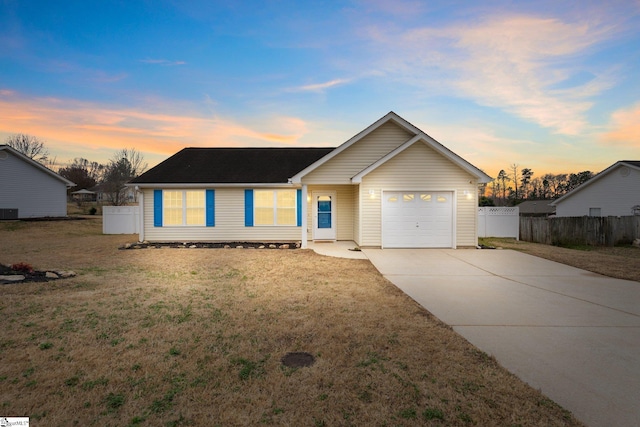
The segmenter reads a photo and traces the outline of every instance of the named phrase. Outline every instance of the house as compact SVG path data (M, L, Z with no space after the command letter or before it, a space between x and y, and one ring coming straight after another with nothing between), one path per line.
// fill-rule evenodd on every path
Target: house
M44 166L19 152L7 145L0 145L0 219L12 219L46 217L62 217L67 215L67 188L73 187L75 184Z
M128 185L138 190L141 215L140 240L157 241L262 241L300 241L304 248L309 241L353 241L361 247L429 247L452 248L477 245L477 184L490 181L490 177L393 112L391 112L336 148L186 148L133 180Z
M553 200L526 200L516 206L519 208L519 216L540 217L547 217L555 214L556 208L550 205Z
M581 185L554 201L551 205L556 207L556 217L603 216L630 216L635 214L634 208L640 204L640 161L632 161L625 160L617 162Z

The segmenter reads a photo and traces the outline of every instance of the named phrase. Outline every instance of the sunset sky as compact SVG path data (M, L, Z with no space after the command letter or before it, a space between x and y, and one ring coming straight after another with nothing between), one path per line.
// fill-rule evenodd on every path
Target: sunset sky
M184 147L239 146L275 147L337 146L392 110L491 176L515 163L533 170L535 174L587 171L599 172L618 160L640 160L640 0L610 1L414 1L392 0L354 1L234 1L0 0L0 144L12 133L28 133L42 139L60 166L79 156L104 163L120 148L137 148L151 167Z

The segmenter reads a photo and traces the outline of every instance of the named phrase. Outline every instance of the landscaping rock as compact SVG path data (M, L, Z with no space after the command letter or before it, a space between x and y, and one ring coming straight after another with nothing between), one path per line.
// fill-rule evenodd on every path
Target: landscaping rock
M0 275L0 282L18 282L23 281L25 280L25 276L23 275Z
M284 244L279 247L281 249L289 249L290 247L290 245L288 244Z
M48 279L58 279L59 277L59 275L53 272L49 271L48 270L45 274L45 277Z
M77 274L73 271L56 271L59 277L64 278L75 277L76 275Z
M640 248L640 239L635 239L632 244L634 246Z

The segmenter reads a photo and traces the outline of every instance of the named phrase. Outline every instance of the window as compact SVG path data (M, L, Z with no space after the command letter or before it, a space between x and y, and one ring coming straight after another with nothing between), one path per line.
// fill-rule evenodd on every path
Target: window
M403 201L406 202L412 202L414 199L414 194L410 193L407 193L403 194Z
M183 191L165 191L164 194L164 213L163 211L164 221L163 225L171 226L172 225L183 225Z
M297 211L296 190L254 190L254 215L255 225L297 225Z
M589 216L594 217L600 217L601 215L601 208L589 208Z
M154 190L154 226L214 226L214 190Z

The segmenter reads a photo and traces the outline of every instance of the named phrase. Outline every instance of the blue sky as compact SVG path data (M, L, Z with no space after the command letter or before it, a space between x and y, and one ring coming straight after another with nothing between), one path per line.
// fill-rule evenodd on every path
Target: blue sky
M186 146L337 146L392 110L492 176L514 163L534 170L534 175L587 170L597 172L619 160L640 160L640 0L614 1L327 1L78 1L0 0L0 142L13 133L26 133L42 138L60 165L78 156L105 163L117 149L134 147L142 152L151 167Z

